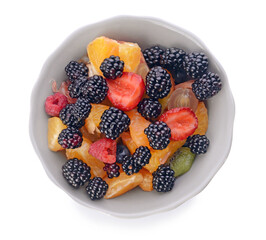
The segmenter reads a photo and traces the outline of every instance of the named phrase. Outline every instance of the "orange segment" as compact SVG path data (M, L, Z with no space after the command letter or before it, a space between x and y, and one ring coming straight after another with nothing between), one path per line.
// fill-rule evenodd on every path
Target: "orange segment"
M112 55L118 56L119 54L119 45L117 41L102 36L97 38L88 44L87 49L88 56L95 69L99 74L103 76L101 71L100 70L100 66L101 64L105 58L109 58Z
M63 124L59 117L53 117L48 119L48 146L51 151L58 151L63 150L62 146L58 143L58 137L62 130L66 128L67 128L67 126Z
M135 151L137 147L137 146L131 137L130 133L128 132L124 132L119 136L121 136L123 144L128 148L131 154L133 154Z
M109 186L106 194L104 198L107 199L109 199L117 197L131 190L136 187L142 182L143 182L143 177L141 173L137 173L130 176L126 175L126 173L122 172L119 177L110 179L106 177L104 180L107 182L108 186Z
M145 169L141 169L140 172L141 173L143 177L143 181L140 183L139 187L144 191L151 191L153 190L153 186L152 181L153 181L153 177L151 173Z
M172 139L166 149L161 150L157 150L151 149L151 153L152 155L149 164L145 165L144 168L146 168L149 172L153 173L157 169L160 164L164 164L179 148L183 146L186 140L178 141L172 141Z
M204 103L205 102L199 102L198 105L197 109L195 113L198 119L198 127L195 131L193 135L197 134L204 135L205 135L208 128L208 114L207 109Z
M140 63L141 55L141 50L137 43L132 43L128 42L124 42L120 44L119 45L119 55L120 59L124 61L124 71L127 72L136 72L138 67Z
M141 115L136 109L134 109L126 113L129 117L131 121L130 122L130 127L129 125L130 133L130 134L133 140L137 146L138 147L142 146L146 146L150 148L149 142L147 137L144 133L144 129L148 127L150 123L150 122L143 117Z
M104 177L106 174L104 170L103 171L104 163L94 157L88 153L89 148L91 144L91 142L90 140L83 137L83 142L81 146L81 147L74 149L66 149L66 155L67 159L69 159L76 158L81 160L91 167L92 178L93 177L95 176L100 177Z

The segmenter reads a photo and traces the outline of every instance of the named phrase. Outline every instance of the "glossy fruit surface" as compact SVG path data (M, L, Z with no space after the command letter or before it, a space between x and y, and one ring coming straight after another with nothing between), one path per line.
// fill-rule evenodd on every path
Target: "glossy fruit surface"
M143 181L139 184L139 187L144 191L151 191L153 190L153 186L152 182L153 178L152 174L147 170L143 168L143 169L140 170L140 174L141 173L143 177Z
M198 126L193 135L199 134L201 135L205 135L207 131L208 127L208 111L204 103L205 102L199 102L197 109L195 113L197 117L198 121Z

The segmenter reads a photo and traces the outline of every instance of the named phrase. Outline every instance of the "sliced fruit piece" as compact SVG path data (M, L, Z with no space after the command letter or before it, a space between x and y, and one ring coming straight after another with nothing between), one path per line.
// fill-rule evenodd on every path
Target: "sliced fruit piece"
M89 153L96 158L101 161L105 163L115 163L116 161L116 147L117 145L115 140L110 139L106 138L103 138L91 144L89 149Z
M148 127L150 123L150 122L143 117L141 115L136 109L134 109L129 112L126 113L129 117L131 121L130 122L129 128L131 137L136 145L138 146L136 147L144 146L148 146L146 147L151 148L146 134L144 134L144 129Z
M191 89L187 88L178 88L174 90L169 99L167 107L168 109L169 110L174 108L185 107L191 108L193 111L194 112L196 111L198 104L199 101L198 100L195 96Z
M175 172L174 176L177 177L189 171L194 161L196 154L193 154L188 147L182 147L174 154L170 160L170 168Z
M67 128L67 126L63 124L59 117L53 117L48 119L48 146L51 151L58 151L63 150L63 148L58 142L58 137L62 130Z
M164 122L168 125L171 130L171 139L176 141L185 139L189 136L192 135L198 126L198 120L194 112L189 108L176 108L169 110L162 115L159 120Z
M87 49L88 56L96 71L97 71L99 75L103 76L102 72L100 70L100 66L104 59L108 58L112 55L119 56L119 45L117 41L108 38L103 36L102 36L95 39L91 42L88 44Z
M143 95L145 90L145 86L141 76L133 73L128 73L124 72L122 76L123 77L118 78L114 81L115 80L107 80L108 88L109 86L108 94L108 98L114 106L124 111L128 111L136 107L140 101Z
M153 177L151 173L145 169L141 169L140 172L141 173L143 177L143 181L140 183L139 187L144 191L152 191L153 189L153 182L152 184Z
M66 149L66 155L67 159L69 159L76 158L81 160L91 167L91 172L93 178L95 176L99 177L103 177L107 174L106 173L103 169L104 165L104 163L92 156L88 151L92 142L84 137L83 136L83 141L81 147L74 149Z
M186 141L187 140L177 141L172 141L172 139L166 149L160 150L151 150L151 154L152 154L149 164L148 164L143 167L149 171L149 172L153 173L157 169L159 165L166 163L169 158L181 147L183 146Z
M206 107L204 103L205 102L199 102L197 109L195 113L198 119L198 126L193 135L199 134L201 135L205 135L207 131L208 127L208 112Z
M136 72L138 67L140 63L141 55L141 50L137 43L125 42L123 42L119 44L119 56L122 61L124 61L124 71L127 72Z
M175 89L181 88L185 88L192 89L192 84L193 84L195 80L190 80L179 84L175 86Z
M107 192L104 198L107 199L109 199L117 197L131 190L136 187L143 181L143 177L141 173L137 173L129 176L125 174L127 173L122 172L119 177L111 179L107 178L104 179L107 183L109 187L108 188Z
M137 69L136 73L141 76L145 84L146 77L150 69L149 68L143 56L143 54L141 54L141 56L140 63Z
M119 136L121 136L123 144L128 148L131 154L133 154L137 148L138 147L135 143L131 137L130 133L128 132L124 132Z

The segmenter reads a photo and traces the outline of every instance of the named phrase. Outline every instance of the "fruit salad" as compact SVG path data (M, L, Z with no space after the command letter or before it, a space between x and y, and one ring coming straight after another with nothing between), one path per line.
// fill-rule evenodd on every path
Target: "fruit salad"
M54 94L46 98L45 105L45 111L49 115L48 124L48 146L51 151L63 151L67 159L62 168L62 175L70 186L81 191L86 191L89 199L94 200L115 198L137 187L145 191L155 191L163 193L171 191L179 177L189 171L197 155L206 153L210 142L206 135L208 124L208 112L205 104L207 100L217 94L222 89L222 82L218 75L208 70L208 57L202 52L186 52L176 46L167 49L158 45L142 50L137 43L118 41L103 36L95 39L87 45L87 55L66 64L65 71L66 75L65 79L58 79L62 84L58 87L55 81L52 86Z

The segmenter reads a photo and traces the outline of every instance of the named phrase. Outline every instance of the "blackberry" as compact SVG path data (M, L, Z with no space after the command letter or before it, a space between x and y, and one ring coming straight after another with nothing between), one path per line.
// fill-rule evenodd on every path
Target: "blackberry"
M189 147L192 153L197 154L203 154L207 152L208 147L210 143L209 139L204 135L203 135L195 134L197 135L189 136L186 142L187 147Z
M143 55L148 66L151 68L155 66L159 66L160 64L160 60L161 56L164 52L165 51L158 46L153 46L153 47L145 49L143 52Z
M151 156L151 154L149 148L145 146L146 147L142 146L141 146L137 148L134 153L132 157L135 165L138 165L142 167L149 163Z
M128 175L133 175L131 174L137 173L141 170L142 166L138 164L137 165L132 156L124 156L122 164L122 168L124 172Z
M145 118L148 120L152 120L157 118L161 113L162 107L159 101L149 98L143 98L145 99L141 100L139 104L137 109L140 114Z
M119 57L111 55L109 58L104 59L104 60L101 65L100 68L105 78L114 80L115 79L122 76L124 67L124 61L121 61Z
M88 99L84 98L78 98L75 104L75 115L76 115L78 119L84 119L84 120L89 116L91 109L92 106L91 105Z
M91 176L90 170L92 169L87 165L87 164L76 158L75 158L68 160L62 167L62 173L67 182L75 188L79 188L79 187L84 185L87 181L88 182Z
M168 145L170 142L171 133L171 129L167 126L167 124L161 121L157 121L155 122L150 124L144 131L148 138L150 146L154 149L159 150L165 149Z
M107 95L108 87L106 81L103 77L98 75L94 75L87 80L82 88L81 96L85 98L88 98L91 103L99 103L103 101Z
M119 165L118 165L115 163L111 164L107 163L105 163L105 165L103 169L103 170L107 172L108 179L109 178L118 177L120 174L119 169L120 169Z
M129 118L123 111L118 109L114 107L110 107L109 109L105 110L101 117L100 128L101 133L104 133L106 137L115 140L122 132L127 130L130 123L130 119Z
M130 156L130 152L128 148L125 145L121 144L117 144L116 158L116 162L122 164L123 160L124 160L124 156Z
M91 200L98 200L104 197L108 189L108 185L102 178L98 177L94 177L94 178L90 180L86 188L86 190Z
M206 55L204 53L200 52L193 52L188 55L185 56L184 59L183 65L184 69L189 77L192 77L193 79L197 79L201 77L204 73L206 73L208 66L208 59Z
M80 147L82 144L83 140L81 132L77 129L73 127L69 127L67 128L62 130L58 137L58 142L63 148L68 149L74 149Z
M86 83L87 83L88 79L88 78L84 76L79 78L73 82L68 86L69 94L71 98L77 98L81 96L82 94L83 88Z
M186 56L186 52L181 49L173 47L169 48L167 48L163 54L161 56L160 62L161 66L162 66L167 69L170 70L178 71L183 69L183 67L184 57Z
M146 77L146 89L147 95L154 99L162 98L166 97L169 93L172 86L171 79L171 78L168 72L161 67L159 66L155 66L157 67L153 67L149 72Z
M153 188L158 192L167 192L171 191L174 185L175 179L174 174L175 172L171 169L169 165L160 165L157 170L153 173Z
M207 72L209 73L204 74L201 78L195 81L192 85L192 90L197 98L198 99L202 101L207 99L215 95L220 91L222 87L222 83L220 77L216 74L211 72Z
M59 117L64 124L70 127L81 128L85 123L84 119L79 118L76 113L76 111L75 104L69 104L59 112Z
M75 61L71 61L65 68L65 71L70 81L73 82L78 79L78 78L83 76L87 77L88 75L88 69L84 63L79 63Z

